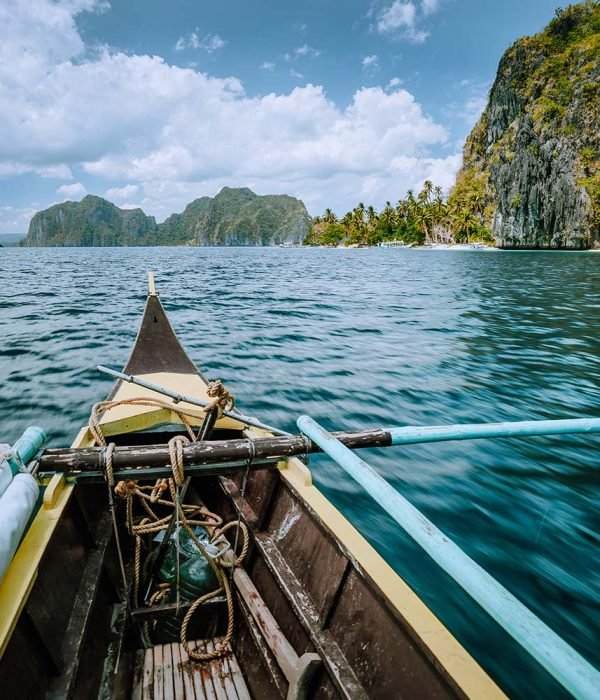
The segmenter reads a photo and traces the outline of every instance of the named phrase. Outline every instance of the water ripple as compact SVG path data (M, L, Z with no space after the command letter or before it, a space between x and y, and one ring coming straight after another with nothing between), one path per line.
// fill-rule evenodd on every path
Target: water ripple
M143 249L0 249L0 375L3 387L0 441L13 441L27 424L40 423L50 431L54 446L69 443L94 402L107 395L112 383L93 369L99 362L121 367L128 357L145 297L145 271L154 269L160 294L189 353L210 376L224 379L245 410L287 430L295 430L295 417L308 412L330 429L400 425L599 416L600 338L600 255L540 254L435 253L395 250ZM444 443L367 451L367 457L382 475L586 657L599 666L600 517L598 507L600 440L595 436ZM315 480L509 692L520 698L562 697L554 685L432 564L338 466L319 456L310 459Z

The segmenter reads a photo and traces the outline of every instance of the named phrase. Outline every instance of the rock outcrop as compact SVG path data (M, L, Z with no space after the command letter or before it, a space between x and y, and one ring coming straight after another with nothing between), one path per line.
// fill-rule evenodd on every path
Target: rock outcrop
M599 168L600 124L600 5L590 0L557 12L555 17L541 34L518 40L502 57L485 111L466 142L462 168L457 177L457 184L468 187L469 181L485 181L493 234L499 246L509 248L558 248L581 249L590 247L600 240L600 172Z
M121 209L103 198L87 194L80 202L66 202L55 205L34 215L30 223L28 234L20 244L26 246L123 246L149 245L154 243L156 239L157 225L154 217L145 215L141 209Z
M247 188L224 188L215 198L202 197L189 204L181 214L173 214L158 226L153 216L146 216L141 209L120 209L105 199L89 195L79 202L65 202L35 214L31 221L28 234L21 244L27 246L125 246L148 245L187 245L218 246L247 245L268 246L288 242L302 242L312 222L302 201L286 195L257 195Z
M302 201L286 195L271 195L259 196L247 188L231 188L225 187L214 198L204 197L196 200L188 205L182 214L174 214L159 226L161 238L183 242L189 241L201 246L262 246L277 245L288 241L298 243L302 242L311 225L311 219Z

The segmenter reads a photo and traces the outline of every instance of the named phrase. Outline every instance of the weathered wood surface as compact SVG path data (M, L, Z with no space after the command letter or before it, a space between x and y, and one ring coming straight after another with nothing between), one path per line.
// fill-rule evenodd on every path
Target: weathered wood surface
M294 700L304 700L307 696L307 690L312 677L321 664L321 660L318 654L311 652L307 652L299 656L287 639L248 574L243 569L239 568L234 570L234 579L237 590L253 618L270 650L289 684L287 697Z
M263 437L251 440L241 439L195 442L183 447L184 463L191 465L201 465L275 457L285 457L320 452L320 448L314 443L300 435ZM103 467L102 460L103 447L88 447L90 448L47 449L40 458L40 471L101 471ZM170 463L168 448L164 445L144 445L142 446L118 446L114 449L112 460L114 470L129 468L152 466L164 466ZM364 431L332 433L338 440L351 449L391 446L391 437L388 432L377 429Z
M58 700L71 697L74 690L81 658L82 646L85 642L101 579L100 574L108 547L113 535L109 513L107 512L100 521L100 537L96 547L89 554L72 611L70 619L60 650L64 665L60 676L56 677L51 684L47 696L48 700Z
M147 607L131 608L130 614L133 621L141 623L162 617L167 617L175 615L179 612L182 618L194 601L181 600L179 606L174 603L169 603ZM224 596L217 596L206 601L202 605L203 610L217 606L225 606L226 600Z
M181 645L176 643L154 646L138 656L132 696L136 700L250 700L250 695L238 663L233 653L217 659L200 663L190 661L187 654ZM221 642L220 637L213 640L204 640L194 643L197 650L202 652L213 651Z
M203 465L185 465L185 472L187 477L226 476L245 470L248 466L247 461L236 461L223 463ZM169 465L157 467L143 467L132 469L120 469L113 472L114 480L154 480L158 478L167 478L172 477L172 467ZM100 471L75 471L64 472L79 483L92 484L105 483L105 474ZM278 458L270 458L253 461L250 467L251 471L268 470L277 470Z

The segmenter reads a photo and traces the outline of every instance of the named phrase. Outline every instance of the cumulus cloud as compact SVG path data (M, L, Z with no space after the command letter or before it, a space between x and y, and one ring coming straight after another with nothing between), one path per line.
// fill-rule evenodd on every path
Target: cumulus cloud
M391 78L386 87L387 90L392 90L398 87L402 84L403 81L399 78L398 77L395 77Z
M392 4L383 10L379 16L377 23L377 28L380 33L388 33L393 32L401 28L413 28L416 17L416 6L411 2L403 2L400 0L395 0Z
M416 4L410 0L395 0L390 4L383 8L376 17L375 30L381 34L399 37L416 44L423 43L430 34L419 26L422 16L431 15L437 11L439 4L439 0L422 0L420 5L421 17L419 15Z
M104 195L106 198L112 201L123 202L128 200L138 195L140 189L138 185L133 184L129 184L122 187L115 187L107 189Z
M37 207L33 206L25 207L2 206L0 209L0 233L25 233L28 229L29 223L32 217L37 212Z
M439 0L421 0L421 6L423 13L427 15L435 13L439 7Z
M174 47L176 51L181 51L186 49L199 50L203 50L210 54L219 49L223 48L228 43L217 34L213 35L208 34L200 35L198 27L196 30L188 35L179 37Z
M371 72L375 72L380 68L378 56L376 55L365 56L362 60L362 66L365 71Z
M160 220L199 195L214 194L223 186L250 186L260 193L287 193L303 198L313 213L329 206L342 210L370 192L375 205L400 196L420 178L441 172L447 181L457 168L454 157L430 158L430 149L448 143L447 129L429 117L408 90L373 87L359 89L345 108L330 100L321 86L308 84L285 93L250 96L236 77L216 78L192 69L169 65L161 57L120 53L104 49L92 55L86 54L73 19L80 9L98 9L100 4L83 0L35 0L15 4L9 28L0 21L0 50L6 60L0 63L0 172L62 172L63 180L71 177L72 168L104 181L107 197L122 201L134 200ZM59 194L73 196L81 183L61 185ZM8 55L7 42L14 48Z
M58 187L56 191L58 195L62 196L64 200L69 200L80 199L87 194L87 189L82 183L78 182L71 184L65 184Z
M264 70L271 71L273 71L275 67L275 62L266 61L261 64L260 68Z

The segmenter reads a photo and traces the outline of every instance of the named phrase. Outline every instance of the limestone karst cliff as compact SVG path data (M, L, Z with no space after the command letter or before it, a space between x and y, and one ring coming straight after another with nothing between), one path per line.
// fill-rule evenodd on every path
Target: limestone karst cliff
M311 220L301 200L285 195L257 195L247 188L223 188L214 198L204 197L195 200L186 207L183 213L171 215L164 223L157 224L154 217L145 215L141 209L121 209L101 197L88 195L79 202L65 202L36 213L31 221L28 234L21 244L27 246L125 246L148 245L276 245L287 241L302 242L309 228Z
M484 182L492 230L498 246L510 248L589 248L600 240L600 174L599 167L600 133L600 4L589 0L556 12L556 16L540 34L520 39L503 54L483 115L466 141L463 166L457 177L457 187L468 188L471 183Z

